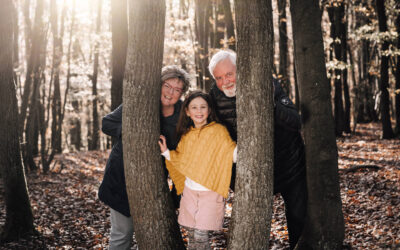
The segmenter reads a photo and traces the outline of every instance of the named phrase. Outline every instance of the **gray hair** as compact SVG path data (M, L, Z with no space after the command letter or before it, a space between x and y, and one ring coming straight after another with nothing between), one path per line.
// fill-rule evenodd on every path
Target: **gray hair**
M161 79L161 83L162 83L168 79L177 78L183 82L183 88L182 93L184 93L188 90L190 83L190 77L188 73L186 71L175 65L170 65L162 68Z
M210 61L209 66L209 71L213 78L215 79L213 72L217 64L222 61L226 59L229 59L236 67L236 54L234 51L226 50L220 50L220 51L213 55L213 56Z

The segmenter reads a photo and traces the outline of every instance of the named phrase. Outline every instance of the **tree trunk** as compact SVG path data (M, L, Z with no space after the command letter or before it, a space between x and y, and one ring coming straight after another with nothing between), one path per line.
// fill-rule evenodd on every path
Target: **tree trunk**
M126 57L128 37L127 14L127 0L114 0L111 2L112 28L112 73L111 96L111 110L115 110L122 102L122 98L123 80L125 68Z
M129 3L129 24L128 51L125 75L123 97L123 127L124 169L129 203L135 229L135 234L139 249L184 249L184 247L171 198L162 167L158 144L160 127L159 114L160 114L159 105L161 87L160 82L163 53L165 17L165 0L146 1L132 0Z
M25 42L27 63L26 64L26 76L25 80L24 89L21 101L21 105L19 115L19 133L22 139L24 138L23 133L24 135L24 130L27 110L29 98L31 92L32 78L32 71L34 58L31 50L35 48L39 45L35 38L37 37L37 31L36 26L37 28L36 21L37 20L35 17L35 23L34 32L32 32L30 17L30 0L25 0L23 9L25 24ZM33 37L32 33L36 35Z
M279 24L279 73L282 85L286 93L290 94L291 92L290 82L288 76L288 38L287 27L286 6L287 0L278 0Z
M319 1L310 1L290 0L293 27L295 59L301 103L301 111L303 120L306 151L308 198L308 215L303 234L297 245L297 249L342 249L342 244L344 237L344 226L339 184L337 151L334 125L330 100L330 85L326 75L326 71L322 36L321 25L321 11L319 7Z
M209 53L208 49L209 27L209 14L208 10L212 7L211 0L195 0L195 31L197 44L195 53L196 71L198 75L198 87L208 92L211 87L211 79L209 71L208 73Z
M0 168L4 183L6 211L6 220L0 237L0 241L7 241L16 240L34 233L35 231L33 224L33 217L26 184L24 170L21 159L18 131L18 111L15 87L13 73L13 18L12 16L13 0L2 1L2 5L0 9L0 43L0 85L1 89L0 94L0 111L3 117L0 120L0 151Z
M390 115L390 109L389 105L390 103L388 90L389 86L388 63L388 57L381 55L380 76L380 86L381 98L380 102L381 120L383 133L382 138L385 139L390 139L394 137L394 135L391 124ZM385 11L384 0L376 0L376 9L378 17L379 29L380 32L387 32L387 19ZM382 45L381 51L385 51L388 50L389 42L385 40Z
M13 40L14 38L13 47L13 52L14 54L13 61L14 59L13 64L14 68L18 68L19 66L19 27L18 22L19 24L19 19L18 14L19 16L18 7L18 1L15 1L15 5L13 7L13 19L14 17L13 24L13 31L14 35ZM13 72L14 76L14 80L17 87L18 89L20 86L20 77L15 71Z
M235 51L236 49L235 32L234 31L235 29L233 20L231 7L230 2L229 0L222 0L223 4L224 12L224 17L227 35L228 41L228 46L231 50Z
M40 86L42 79L42 73L44 69L42 62L42 57L44 56L45 38L45 34L43 24L44 5L43 0L38 0L36 6L34 27L32 35L32 43L31 52L28 64L26 84L32 85L32 88L31 92L25 93L28 89L25 87L21 110L25 100L27 109L29 107L28 115L26 119L25 140L24 160L25 166L33 170L37 168L37 167L33 159L34 155L37 155L38 151L37 144L38 146L39 116L40 91ZM21 115L21 119L23 120L26 118ZM29 71L31 74L28 75ZM26 94L26 99L24 99Z
M396 125L395 130L398 136L399 134L400 136L400 55L397 55L395 71L395 87L396 91L395 100L395 108L396 112L395 113L396 121ZM397 17L395 24L396 28L397 34L400 34L400 13ZM398 37L397 40L397 49L400 50L400 37ZM400 10L400 2L398 2L396 8L398 10Z
M94 52L94 62L92 80L92 98L93 96L92 105L92 126L91 141L90 145L89 150L99 150L99 124L97 98L97 83L98 75L100 42L98 38L96 38ZM98 0L98 7L96 27L96 34L99 35L101 26L101 21L102 1L104 0Z
M65 6L64 6L60 21L61 25L60 24L61 29L59 33L58 28L58 23L57 4L55 0L52 0L50 7L51 19L50 17L53 36L53 60L52 77L54 89L52 100L52 135L51 140L52 150L56 153L62 153L62 131L61 127L58 127L59 121L61 118L61 103L60 80L60 67L63 54L63 42L64 20Z
M74 110L74 115L72 119L70 121L70 132L69 130L70 142L72 146L73 146L75 151L79 151L80 150L82 145L81 138L81 121L79 115L81 111L80 106L81 106L79 101L77 100L73 100L72 102L72 106Z
M238 146L239 151L237 167L235 193L230 231L231 237L227 249L268 249L273 198L273 114L273 98L272 77L273 55L272 10L271 1L249 1L235 0L236 12L237 42L238 59L237 64L238 73L237 78L238 83L237 96Z
M214 19L215 23L215 30L214 35L215 33L213 48L223 48L225 35L225 26L224 7L222 1L223 0L216 0L213 5L214 5L214 9L215 17Z
M342 57L343 53L343 42L347 41L343 40L343 33L345 32L344 19L344 4L341 2L335 2L333 5L327 8L331 25L331 37L334 42L332 43L335 59L339 62L345 63ZM343 100L342 90L343 84L343 80L342 69L336 68L333 75L335 88L334 95L334 116L336 136L342 136L344 131L345 125L344 109Z

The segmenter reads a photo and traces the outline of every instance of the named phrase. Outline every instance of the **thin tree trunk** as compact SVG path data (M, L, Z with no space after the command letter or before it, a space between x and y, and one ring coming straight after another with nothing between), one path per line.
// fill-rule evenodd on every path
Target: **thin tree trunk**
M33 222L33 216L29 199L26 183L23 165L21 159L18 131L18 111L15 87L13 73L13 19L12 15L13 1L11 0L2 1L0 12L0 46L0 110L2 117L0 121L0 156L0 168L4 183L6 211L6 220L0 238L0 242L15 240L29 235L35 233Z
M210 0L195 0L195 31L197 44L195 54L196 69L198 76L198 87L208 92L211 87L211 79L210 74L207 69L209 61L208 41L209 35L209 14L210 14L209 10L212 6Z
M344 25L343 21L344 15L344 4L340 2L336 3L336 1L333 6L328 7L328 11L329 17L331 24L331 37L333 40L333 48L335 59L339 62L344 62L342 57L343 53L343 49L342 47L343 43L342 38L344 30ZM343 86L343 78L341 69L336 68L333 75L335 88L334 95L334 115L336 136L342 136L344 131L345 123L344 110L342 90Z
M127 0L114 0L111 2L112 28L112 73L111 96L111 110L116 109L122 102L123 77L124 75L126 58L128 37L127 14Z
M55 153L62 153L62 138L61 134L62 130L61 127L58 127L61 116L61 103L60 80L60 67L63 54L63 41L64 21L65 5L64 7L60 22L61 24L59 33L58 28L58 24L57 5L56 0L52 0L50 5L51 9L51 24L53 36L53 67L52 71L53 73L52 77L54 86L54 90L52 100L52 136L51 140L52 150Z
M79 101L77 100L73 100L72 102L72 106L74 110L74 116L70 121L70 128L69 132L70 140L71 145L73 145L75 150L78 151L80 150L82 145L81 138L81 121L79 115L81 111L80 106L81 106Z
M394 73L395 75L395 87L396 91L395 102L395 108L396 112L395 113L396 121L396 125L395 130L398 136L399 134L400 136L400 55L397 55L395 71ZM397 33L400 34L400 13L397 17L395 24ZM400 50L400 37L398 37L397 40L397 49ZM400 10L400 2L398 2L396 8L398 10Z
M95 42L94 55L94 62L92 80L92 98L93 96L92 105L92 123L91 144L89 150L99 150L99 124L97 98L97 81L98 77L99 57L100 42L97 38ZM101 18L102 4L102 0L98 0L98 7L96 27L96 34L99 35L101 26Z
M223 4L224 12L224 17L227 35L228 41L228 48L234 51L236 50L235 32L234 31L235 29L233 20L231 7L230 2L229 0L222 0Z
M225 32L225 25L224 18L225 20L224 13L224 7L222 1L223 0L216 0L214 3L215 17L214 22L215 20L215 30L214 35L215 33L213 48L222 48L224 44Z
M291 9L294 40L295 61L301 102L301 111L303 120L304 134L306 148L307 182L309 194L307 220L303 233L297 245L297 249L342 249L342 244L344 237L344 226L339 184L337 151L334 124L330 99L330 87L326 72L321 25L321 11L317 0L304 2L299 0L291 0L290 5Z
M31 90L32 60L33 58L31 53L32 45L33 47L30 14L30 0L25 0L23 7L24 18L25 22L25 46L27 62L26 63L26 75L23 94L22 97L20 110L19 115L19 133L22 139L24 138L23 134L24 130L26 115L28 105L29 97Z
M124 169L129 203L135 229L135 234L139 249L184 249L184 247L168 187L163 173L158 143L160 127L159 116L160 112L159 107L161 86L160 82L164 42L165 16L166 8L164 0L145 1L137 0L130 0L129 5L129 24L128 51L125 75L124 79L122 137L124 152Z
M239 151L236 176L235 197L233 205L233 211L230 229L230 240L227 249L268 249L273 197L273 130L273 97L272 78L273 56L272 11L271 1L249 1L235 0L236 9L237 45L238 56L237 67L238 72L237 77L238 85L237 96L238 146Z
M38 106L40 102L40 86L42 79L42 73L44 69L42 62L43 53L45 53L44 49L45 43L45 37L43 23L44 4L42 0L38 0L36 6L34 27L33 32L31 53L28 65L26 83L33 86L26 102L29 112L26 120L25 139L24 162L26 167L28 167L33 170L37 168L36 164L33 159L34 155L38 155L38 150L39 118ZM23 106L25 99L21 101ZM27 75L29 71L32 75ZM25 87L24 96L27 89ZM22 121L26 117L21 117Z
M286 93L291 93L291 87L290 82L288 76L288 40L287 23L286 8L287 0L278 0L279 24L279 73L280 77L279 77L282 81L283 88L284 88Z
M394 135L391 124L390 115L390 110L389 103L390 103L388 90L389 86L388 63L388 57L381 55L380 76L380 88L381 96L380 105L382 129L383 130L382 139L390 139L394 137ZM387 18L385 12L384 0L376 0L376 9L378 17L379 29L380 32L387 32ZM389 46L389 41L384 41L381 48L381 51L387 51Z

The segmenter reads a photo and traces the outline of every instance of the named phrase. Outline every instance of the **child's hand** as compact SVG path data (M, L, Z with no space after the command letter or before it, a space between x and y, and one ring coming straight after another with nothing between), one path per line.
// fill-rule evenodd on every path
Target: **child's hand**
M160 147L161 153L163 153L168 149L167 147L166 140L165 136L161 135L160 134L160 138L158 142L158 143Z

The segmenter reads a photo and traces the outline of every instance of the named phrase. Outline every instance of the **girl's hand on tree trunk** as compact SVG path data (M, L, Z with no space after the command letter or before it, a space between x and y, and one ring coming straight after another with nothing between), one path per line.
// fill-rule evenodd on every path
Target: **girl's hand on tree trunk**
M161 153L163 153L168 149L167 147L166 140L165 136L161 135L160 136L160 140L159 138L158 145L159 143Z

